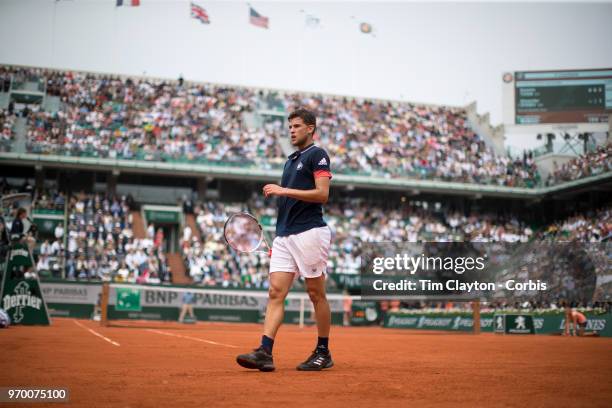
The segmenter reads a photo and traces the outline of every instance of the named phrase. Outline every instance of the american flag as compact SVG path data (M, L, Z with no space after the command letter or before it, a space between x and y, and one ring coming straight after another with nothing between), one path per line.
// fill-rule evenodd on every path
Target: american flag
M267 29L268 27L269 19L266 17L262 16L258 13L251 7L250 8L250 23L256 26Z
M204 8L194 3L191 3L191 17L199 20L201 23L206 24L210 24L209 16Z

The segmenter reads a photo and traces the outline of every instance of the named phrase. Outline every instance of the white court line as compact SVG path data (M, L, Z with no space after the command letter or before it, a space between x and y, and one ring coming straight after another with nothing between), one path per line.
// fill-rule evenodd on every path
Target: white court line
M238 346L228 344L220 343L204 339L194 337L175 334L153 329L145 329L145 330L159 334L192 340L206 343L221 346L233 348L238 348Z
M75 320L73 320L74 323L83 328L87 330L96 336L99 337L115 346L120 346L120 344L112 340L89 328Z

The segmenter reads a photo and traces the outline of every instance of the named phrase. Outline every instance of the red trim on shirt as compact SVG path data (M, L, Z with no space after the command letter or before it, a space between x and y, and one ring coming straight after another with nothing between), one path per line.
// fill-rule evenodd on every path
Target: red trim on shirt
M332 175L330 171L326 170L318 170L314 172L314 176L315 178L326 177L332 178Z

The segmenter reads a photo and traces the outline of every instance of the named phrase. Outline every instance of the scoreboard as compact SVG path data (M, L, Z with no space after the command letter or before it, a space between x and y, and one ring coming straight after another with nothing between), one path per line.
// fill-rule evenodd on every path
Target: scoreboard
M513 78L504 77L504 81L511 82L514 78L515 124L520 125L554 124L571 123L608 123L608 116L612 114L612 68L605 69L515 72Z

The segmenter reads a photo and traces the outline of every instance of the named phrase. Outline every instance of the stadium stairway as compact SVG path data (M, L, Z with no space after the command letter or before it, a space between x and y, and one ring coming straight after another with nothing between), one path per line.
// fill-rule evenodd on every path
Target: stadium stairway
M192 280L190 276L188 276L183 257L180 253L170 253L167 255L168 263L172 272L172 283L177 284L191 284ZM200 230L197 226L194 214L184 214L184 223L191 228L192 236L195 236L199 240L201 240Z
M192 283L191 278L186 275L186 271L182 256L180 253L167 253L166 256L168 264L172 273L172 283L177 284L188 284ZM132 211L132 227L135 238L141 239L146 238L146 228L142 213L139 211ZM195 220L194 218L192 229L195 227ZM197 229L193 230L197 232Z
M193 236L194 236L199 240L197 241L201 241L201 237L199 228L197 227L196 220L194 214L185 214L185 222L190 228L192 232Z
M182 255L178 253L168 253L167 258L168 264L172 273L172 284L191 284L192 282L191 277L187 276L185 266Z
M134 238L142 239L146 238L146 231L144 221L142 215L140 211L131 211L132 219L132 226Z
M26 153L27 124L27 119L22 117L18 117L15 122L14 128L13 129L15 133L15 140L13 144L13 152L20 153Z

